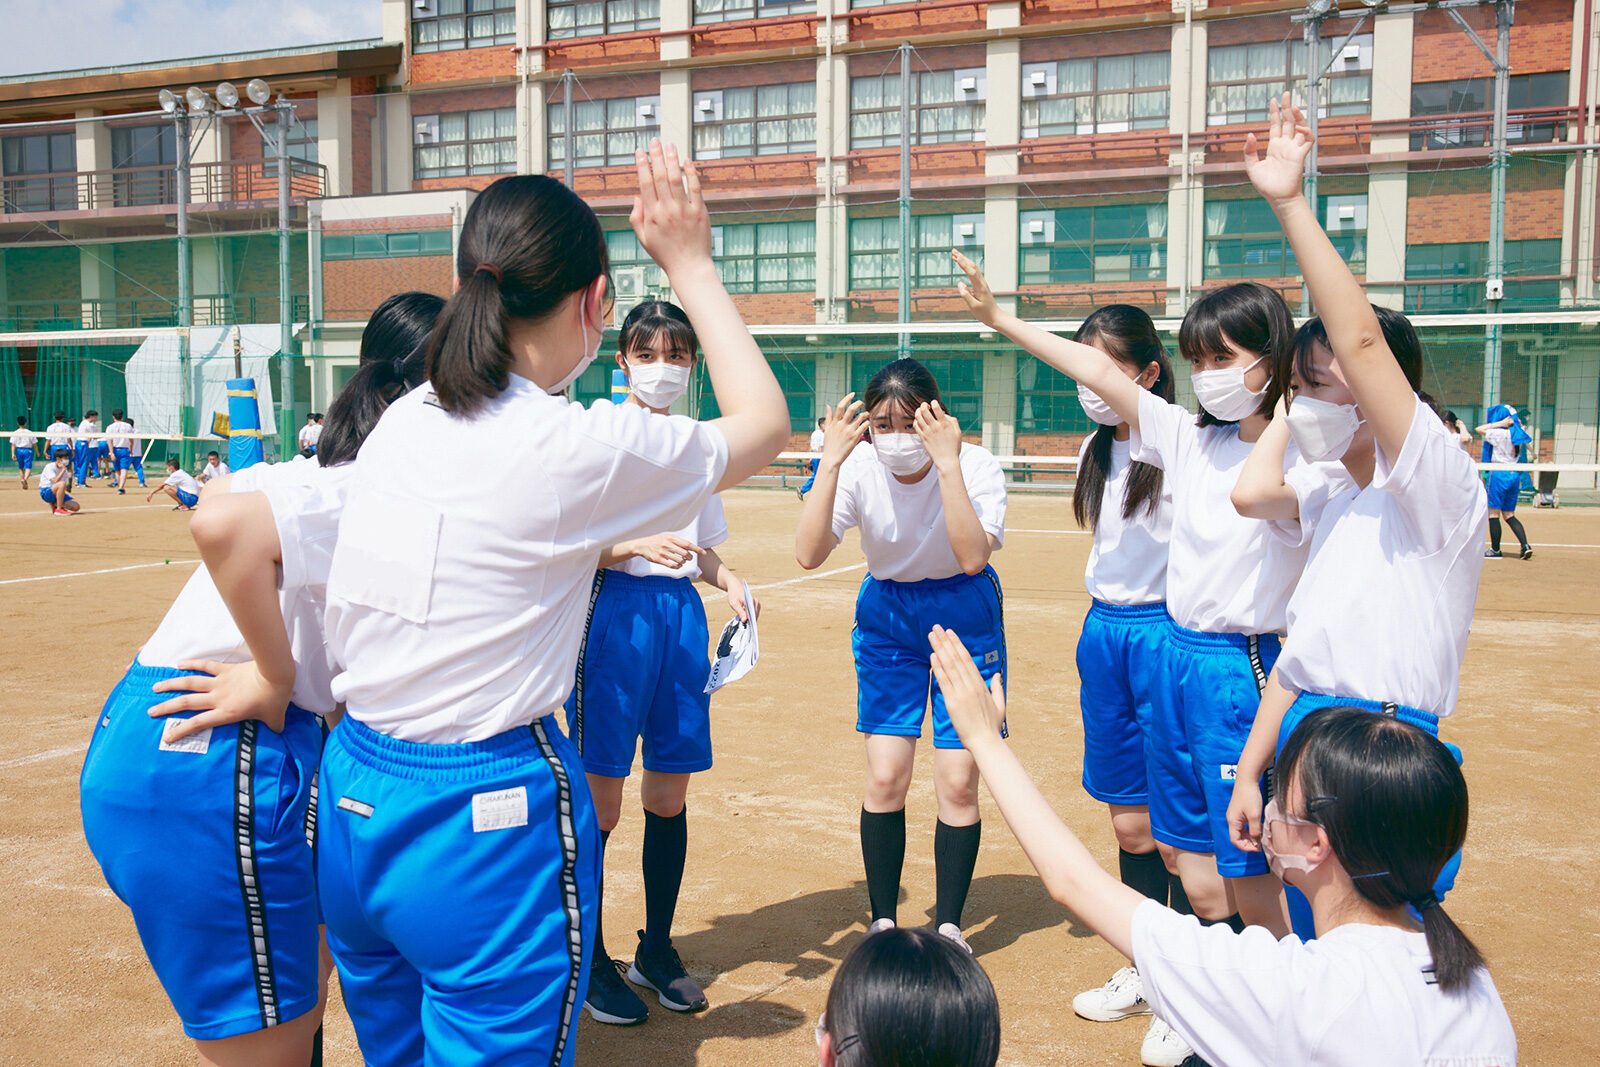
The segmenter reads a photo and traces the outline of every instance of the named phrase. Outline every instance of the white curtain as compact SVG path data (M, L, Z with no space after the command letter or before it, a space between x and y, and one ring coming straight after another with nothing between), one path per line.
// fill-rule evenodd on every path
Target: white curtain
M1163 266L1168 216L1167 203L1145 205L1145 213L1147 232L1154 242L1150 248L1150 267L1153 272L1158 270Z

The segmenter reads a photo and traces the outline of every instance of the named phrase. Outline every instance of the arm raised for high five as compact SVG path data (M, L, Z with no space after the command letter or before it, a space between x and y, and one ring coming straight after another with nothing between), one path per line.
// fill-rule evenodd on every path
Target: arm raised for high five
M711 382L722 416L713 421L728 443L728 463L718 489L732 488L768 465L789 440L788 404L769 366L720 279L713 262L710 224L694 162L680 166L677 147L653 138L648 151L635 153L640 189L629 218L642 246L664 270L702 345Z
M1286 92L1281 101L1270 101L1270 133L1264 156L1259 155L1256 134L1247 135L1244 151L1245 172L1256 189L1271 206L1291 244L1312 299L1320 315L1339 368L1386 457L1392 462L1399 457L1415 413L1416 395L1391 352L1366 293L1328 237L1303 194L1304 164L1313 143L1302 113Z
M1119 370L1111 358L1095 348L1051 333L1024 321L1000 307L977 265L959 251L952 249L952 256L968 280L958 283L958 293L974 317L1006 336L1027 352L1096 393L1132 428L1138 429L1140 394L1145 391Z

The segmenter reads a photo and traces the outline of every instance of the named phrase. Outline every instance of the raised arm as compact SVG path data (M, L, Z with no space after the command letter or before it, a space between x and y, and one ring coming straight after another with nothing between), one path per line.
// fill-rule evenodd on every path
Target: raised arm
M653 139L648 153L635 154L640 187L630 219L642 246L666 273L703 346L707 369L722 416L714 421L728 442L729 460L718 489L734 487L767 466L789 440L789 413L783 392L723 284L713 262L710 224L694 162L680 168L677 148Z
M957 250L952 250L952 256L968 279L958 284L958 292L973 316L1007 337L1027 352L1096 393L1132 428L1138 429L1140 387L1119 370L1113 360L1098 349L1056 335L1024 321L1000 308L980 270L974 262Z
M815 569L825 561L840 541L831 530L840 469L865 433L869 420L862 401L856 400L853 392L842 398L838 404L826 410L824 416L825 441L811 490L806 494L796 537L796 559L804 570Z
M1303 170L1313 141L1302 114L1286 92L1281 101L1270 101L1270 134L1264 158L1259 155L1255 134L1247 135L1243 158L1248 178L1274 211L1292 247L1342 373L1378 443L1391 462L1398 458L1413 421L1417 397L1389 348L1367 295L1324 231L1314 211L1303 195Z
M958 422L936 402L919 405L912 422L934 462L939 482L942 509L948 537L957 560L965 574L976 575L983 571L997 545L996 539L984 529L979 519L961 467L961 432Z
M1274 416L1255 444L1246 460L1231 496L1231 502L1241 516L1266 520L1299 518L1299 502L1297 494L1284 480L1284 463L1290 435L1284 411L1284 400L1280 396Z

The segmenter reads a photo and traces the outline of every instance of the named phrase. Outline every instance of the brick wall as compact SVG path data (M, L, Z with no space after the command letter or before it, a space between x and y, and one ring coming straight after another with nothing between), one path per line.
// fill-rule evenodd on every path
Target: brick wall
M1489 237L1489 203L1490 175L1484 169L1413 173L1408 182L1407 244L1432 244L1487 241ZM1559 238L1562 232L1563 218L1562 169L1513 161L1508 181L1506 236L1508 240Z
M175 239L120 243L114 246L114 262L118 272L118 296L129 299L160 298L175 300L178 294ZM139 284L135 285L130 279L137 279Z
M987 22L987 4L975 2L970 6L959 6L880 12L865 8L849 13L852 25L850 35L851 41L885 40L890 39L899 40L909 36L985 29Z
M625 40L605 40L597 38L572 39L552 43L547 47L545 64L546 70L580 69L593 66L658 60L660 53L660 39L656 35Z
M1023 25L1136 15L1150 17L1169 17L1172 9L1169 0L1035 0L1023 6Z
M1514 75L1568 70L1571 64L1573 5L1565 0L1523 0L1517 3L1511 34L1510 62ZM1415 17L1412 80L1422 82L1493 76L1491 64L1444 11L1428 11ZM1495 41L1495 16L1491 7L1462 8L1458 12L1492 49Z
M448 298L451 292L452 259L445 255L331 261L322 264L324 317L328 320L364 320L378 304L394 293L410 290L430 292Z
M1021 62L1026 64L1092 56L1127 55L1170 51L1172 34L1165 26L1139 29L1027 39L1021 42Z
M80 297L80 255L77 249L63 246L32 248L9 248L5 250L6 297L9 302L76 302Z
M723 24L708 24L697 27L691 38L691 51L696 56L749 52L761 49L785 47L804 47L816 44L818 20L814 12L803 20L788 21L789 16L781 20L766 19Z
M433 83L516 76L515 50L509 45L494 46L410 55L409 60L409 77L412 84L418 86Z

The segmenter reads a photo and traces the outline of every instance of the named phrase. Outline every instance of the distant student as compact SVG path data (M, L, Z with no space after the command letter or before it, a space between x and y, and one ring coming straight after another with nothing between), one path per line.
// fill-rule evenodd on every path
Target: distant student
M24 490L29 489L29 482L34 461L34 451L38 436L27 429L27 416L19 415L16 420L17 426L11 437L12 450L21 476L21 483Z
M73 485L71 450L64 447L56 450L51 461L41 468L39 490L41 499L58 515L68 515L79 511L79 504L71 497L69 492Z
M113 409L113 422L106 427L107 442L112 451L112 472L115 486L119 494L125 494L125 485L128 471L133 468L132 453L132 423L126 420L124 412L120 409ZM139 483L143 485L142 476Z
M77 437L74 443L74 458L77 482L82 485L98 475L97 465L98 457L98 442L93 435L99 434L98 413L90 409L77 427Z
M173 510L184 511L190 510L197 505L200 487L195 478L183 469L176 458L168 458L166 462L167 475L163 483L150 491L147 495L147 502L159 493L164 493L176 501L177 505Z
M1512 529L1520 544L1520 559L1528 560L1534 555L1522 524L1514 514L1525 473L1514 471L1490 471L1487 484L1490 548L1484 552L1484 558L1501 559L1501 519ZM1523 446L1531 442L1532 438L1523 427L1515 408L1504 404L1496 404L1489 409L1485 424L1477 427L1477 431L1484 439L1481 462L1523 463Z
M813 453L820 453L825 443L824 419L818 418L814 430L810 433L809 450ZM809 462L810 472L808 478L797 491L799 498L803 500L805 495L811 488L815 481L821 457L814 457Z
M207 459L207 463L198 477L199 484L203 485L217 478L231 474L230 469L226 463L222 461L217 451L209 451Z
M146 483L143 465L143 454L137 437L133 435L134 418L126 415L125 420L129 427L129 434L128 438L131 464L136 475L139 487L145 487Z
M70 452L73 450L74 432L73 426L67 422L65 412L58 410L53 414L53 420L46 429L46 435L48 454L53 458L57 449L64 448Z
M315 413L307 413L306 422L300 429L297 437L301 455L308 459L315 454L315 440L314 433L317 429L317 418Z
M1453 410L1444 412L1443 419L1446 428L1456 435L1462 449L1470 452L1473 437L1471 431L1467 429L1457 414Z

